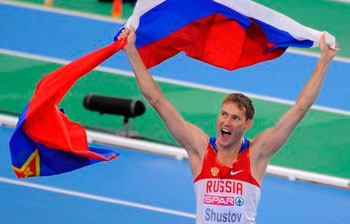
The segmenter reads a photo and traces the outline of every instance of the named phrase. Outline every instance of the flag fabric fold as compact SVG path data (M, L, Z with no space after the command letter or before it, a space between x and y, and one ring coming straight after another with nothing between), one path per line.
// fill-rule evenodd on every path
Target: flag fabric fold
M137 35L136 46L147 68L150 68L181 52L185 52L187 56L203 61L216 66L231 70L251 65L278 57L283 54L288 47L295 47L308 48L317 46L322 33L316 30L304 26L284 15L250 0L139 0L131 17L127 20L125 27L134 27ZM326 43L335 48L335 39L332 35L326 34Z
M69 121L69 118L57 106L68 91L78 79L92 70L121 49L126 44L126 40L123 39L112 44L95 51L64 66L45 76L39 83L36 88L34 95L21 114L15 130L10 140L10 149L13 168L18 178L37 176L43 176L54 175L70 171L92 164L102 161L108 161L115 158L119 155L113 151L89 147L87 142L86 131L80 124Z

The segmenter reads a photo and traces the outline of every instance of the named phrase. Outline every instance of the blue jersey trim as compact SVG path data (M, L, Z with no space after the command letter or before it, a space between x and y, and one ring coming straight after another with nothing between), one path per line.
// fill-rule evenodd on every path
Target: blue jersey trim
M245 149L249 148L250 144L250 142L248 138L244 137L242 141L243 141L242 144L241 149L240 147L239 153L242 153ZM209 143L213 148L216 152L218 151L217 146L215 142L216 142L216 137L214 136L209 138Z

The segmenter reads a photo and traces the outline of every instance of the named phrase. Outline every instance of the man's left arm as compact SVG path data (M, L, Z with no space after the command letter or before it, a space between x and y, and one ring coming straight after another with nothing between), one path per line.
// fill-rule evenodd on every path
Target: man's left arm
M255 138L254 141L252 153L253 165L253 173L256 173L258 179L262 179L269 160L286 142L295 128L311 107L315 101L320 91L330 63L336 54L336 50L331 49L324 41L324 36L322 36L320 42L320 48L321 56L313 73L301 92L294 106L284 114L280 120L272 127L264 131Z

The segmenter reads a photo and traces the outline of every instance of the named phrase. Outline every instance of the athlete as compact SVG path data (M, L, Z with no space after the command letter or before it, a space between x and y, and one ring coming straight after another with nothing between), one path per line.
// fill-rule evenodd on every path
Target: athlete
M260 197L260 186L270 159L285 143L297 125L309 110L316 99L319 93L329 65L336 54L336 50L331 49L324 43L324 34L320 40L320 49L321 55L313 73L300 94L296 102L280 119L273 127L267 129L259 134L252 140L243 137L245 131L252 127L255 110L250 99L242 94L234 93L229 95L223 100L221 110L217 119L217 136L210 138L201 130L193 124L186 122L172 104L165 98L160 89L144 65L135 45L136 36L133 29L124 29L118 38L127 38L128 42L124 49L133 68L139 88L144 96L157 112L171 133L188 154L196 191L197 209L197 224L211 223L255 223L257 208Z

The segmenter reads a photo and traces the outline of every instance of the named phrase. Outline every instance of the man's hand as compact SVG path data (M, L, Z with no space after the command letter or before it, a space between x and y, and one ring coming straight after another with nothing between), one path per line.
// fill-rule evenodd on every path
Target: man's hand
M328 63L336 56L337 52L337 50L330 48L325 42L325 32L321 37L320 41L319 42L319 46L321 54L320 60L322 60L327 63ZM337 42L335 47L336 49L338 48L338 44Z
M127 43L124 47L123 50L127 53L131 51L136 50L135 41L136 41L136 37L135 32L133 27L129 28L124 28L118 37L118 41L119 40L122 38L127 38Z

